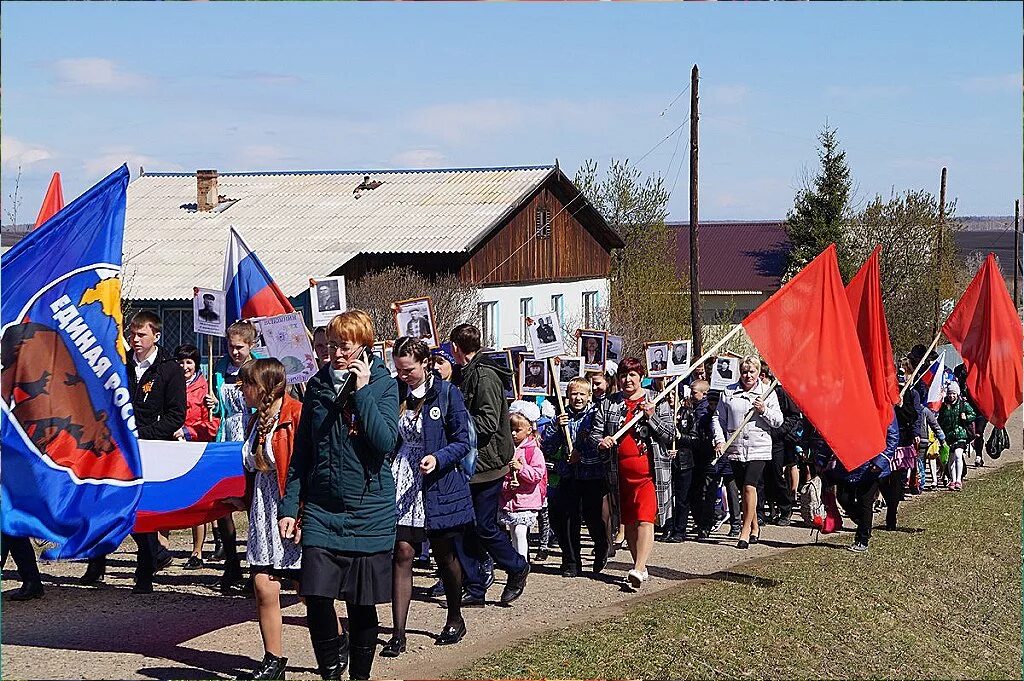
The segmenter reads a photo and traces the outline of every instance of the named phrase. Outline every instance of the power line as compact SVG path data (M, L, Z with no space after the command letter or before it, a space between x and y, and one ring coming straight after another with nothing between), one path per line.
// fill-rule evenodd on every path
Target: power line
M668 111L682 96L688 92L690 88L690 84L687 85L666 107L658 116L663 118Z

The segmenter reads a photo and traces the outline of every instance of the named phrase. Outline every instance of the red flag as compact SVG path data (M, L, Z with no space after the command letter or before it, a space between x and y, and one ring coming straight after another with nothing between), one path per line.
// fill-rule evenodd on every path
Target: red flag
M994 256L990 253L943 326L942 331L962 356L967 370L966 386L972 398L983 415L998 428L1004 428L1008 417L1022 402L1022 364L1024 360L1024 332L1021 321L1010 297Z
M36 220L34 228L38 227L49 219L64 207L64 202L60 177L59 172L54 172Z
M846 291L866 366L870 386L881 420L885 422L891 421L893 405L898 404L901 400L890 338L882 300L879 257L882 247L878 245L858 272L846 287Z
M785 389L848 470L852 470L885 449L885 435L891 416L882 423L869 385L867 371L838 267L835 245L833 244L743 321L744 328Z

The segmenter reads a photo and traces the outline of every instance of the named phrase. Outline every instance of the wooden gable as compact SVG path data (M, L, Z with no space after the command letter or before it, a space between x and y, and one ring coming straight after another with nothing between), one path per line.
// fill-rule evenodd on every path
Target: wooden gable
M578 200L566 210L565 194L552 177L526 202L473 250L458 272L460 279L481 286L513 285L555 281L564 281L607 277L610 270L610 248L617 244L604 245L581 221L589 218L578 204L590 205ZM544 210L550 221L550 229L538 235L538 210Z

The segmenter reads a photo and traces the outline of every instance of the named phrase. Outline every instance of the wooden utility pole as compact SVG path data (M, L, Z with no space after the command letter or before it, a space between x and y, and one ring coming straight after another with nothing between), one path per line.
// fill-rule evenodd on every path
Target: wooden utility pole
M1019 313L1021 306L1020 291L1021 269L1022 265L1021 244L1020 209L1020 201L1015 199L1014 224L1014 263L1013 286L1013 298L1015 306Z
M946 186L947 168L943 167L941 172L939 210L939 218L937 230L936 249L936 255L935 259L936 267L935 277L936 281L933 326L933 335L937 333L940 325L940 318L942 287L945 274L941 268L941 256L943 248L943 237L946 200Z
M702 316L700 298L698 255L698 123L699 119L698 106L698 94L699 72L696 64L692 67L691 78L690 151L690 210L689 221L690 259L690 283L692 354L699 357L702 353Z

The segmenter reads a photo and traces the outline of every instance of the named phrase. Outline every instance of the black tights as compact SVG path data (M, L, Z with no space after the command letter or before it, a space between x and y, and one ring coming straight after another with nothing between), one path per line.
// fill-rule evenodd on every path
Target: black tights
M307 622L312 642L329 640L338 637L339 626L333 598L317 596L306 596ZM379 625L375 606L346 603L349 639L352 648L371 648L376 644Z
M403 636L406 630L412 590L412 565L416 556L419 552L416 545L402 541L396 541L393 557L393 594L392 598L393 636ZM431 538L431 550L438 567L445 590L447 609L446 625L456 626L461 620L462 571L455 550L453 538Z

